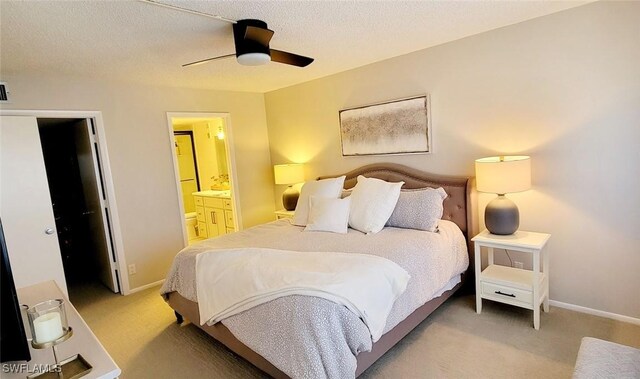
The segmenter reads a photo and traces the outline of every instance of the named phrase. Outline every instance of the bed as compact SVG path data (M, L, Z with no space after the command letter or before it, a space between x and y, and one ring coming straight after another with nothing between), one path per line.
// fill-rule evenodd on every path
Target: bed
M443 204L444 210L440 230L436 239L448 239L464 246L464 263L459 258L451 259L450 266L462 271L449 278L444 277L430 289L427 281L420 281L423 274L411 272L420 287L419 291L412 289L411 295L399 298L389 316L388 324L382 337L374 343L365 341L363 328L358 323L359 319L338 305L325 300L302 296L291 296L273 301L211 325L201 324L198 304L195 295L193 257L213 247L231 248L241 246L246 239L268 248L287 248L297 251L322 251L338 246L346 252L357 252L367 242L372 254L385 255L389 249L397 249L410 254L413 245L405 242L427 237L423 234L405 229L387 228L378 234L366 235L350 230L347 235L323 236L318 234L301 232L302 228L293 226L286 220L280 220L219 238L213 239L184 250L178 255L163 287L163 294L168 303L175 311L180 324L184 316L233 351L272 377L279 378L310 376L341 377L346 372L354 372L357 377L465 284L465 278L474 276L469 271L473 266L469 237L475 234L476 216L475 196L471 179L430 174L411 168L395 164L375 164L362 167L345 174L344 189L354 188L358 175L394 182L405 181L403 189L444 188L448 195ZM430 259L414 253L402 266L433 266L432 262L422 261L416 264L414 259ZM309 372L296 371L287 366L301 360L310 365ZM318 342L298 342L297 334L314 335ZM420 298L416 292L432 293L431 300L417 304ZM351 351L353 357L333 355L341 350ZM440 241L424 240L425 244L435 244L435 251ZM312 315L323 322L310 322ZM267 346L271 344L276 351L272 353ZM285 331L287 324L295 325Z

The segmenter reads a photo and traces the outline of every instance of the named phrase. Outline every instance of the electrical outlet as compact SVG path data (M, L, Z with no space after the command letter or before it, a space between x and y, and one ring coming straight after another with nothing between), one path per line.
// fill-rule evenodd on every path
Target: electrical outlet
M136 272L136 265L134 264L130 264L128 267L128 271L130 275L132 275L136 274L137 270Z
M523 266L523 262L515 261L513 263L513 267L520 269L521 269L525 268Z

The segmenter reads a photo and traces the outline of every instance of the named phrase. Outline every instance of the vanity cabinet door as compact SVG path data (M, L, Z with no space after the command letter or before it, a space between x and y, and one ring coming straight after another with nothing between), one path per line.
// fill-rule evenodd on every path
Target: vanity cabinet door
M208 238L207 225L207 223L203 221L198 220L197 223L197 234L198 238ZM203 214L204 216L204 212L203 210Z
M208 239L219 235L226 234L225 217L224 210L217 208L213 208L205 207L205 214L206 219Z
M222 209L214 208L213 210L215 215L216 223L216 224L218 235L222 235L227 233L226 228L225 221L225 217L224 210Z

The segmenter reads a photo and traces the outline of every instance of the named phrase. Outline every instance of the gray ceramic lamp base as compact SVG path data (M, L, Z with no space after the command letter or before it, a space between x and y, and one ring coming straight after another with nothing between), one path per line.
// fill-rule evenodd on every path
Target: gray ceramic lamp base
M285 210L290 211L291 211L295 210L298 200L299 196L299 192L295 190L292 186L290 186L284 191L282 199L283 205Z
M485 210L485 225L490 233L498 235L510 235L516 232L519 226L519 211L515 203L503 195L499 195L488 204Z

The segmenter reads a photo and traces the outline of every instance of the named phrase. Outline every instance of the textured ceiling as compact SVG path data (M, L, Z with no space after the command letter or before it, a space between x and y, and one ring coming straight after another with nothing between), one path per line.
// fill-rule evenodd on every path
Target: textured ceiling
M256 18L266 21L275 34L270 47L313 57L316 61L304 69L275 63L255 67L241 66L232 58L187 68L180 67L184 63L234 52L231 24L197 15L184 13L136 1L0 1L0 73L5 74L20 72L97 77L104 80L135 82L183 87L259 92L265 92L318 78L486 31L584 4L585 1L264 1L164 1L233 19Z

